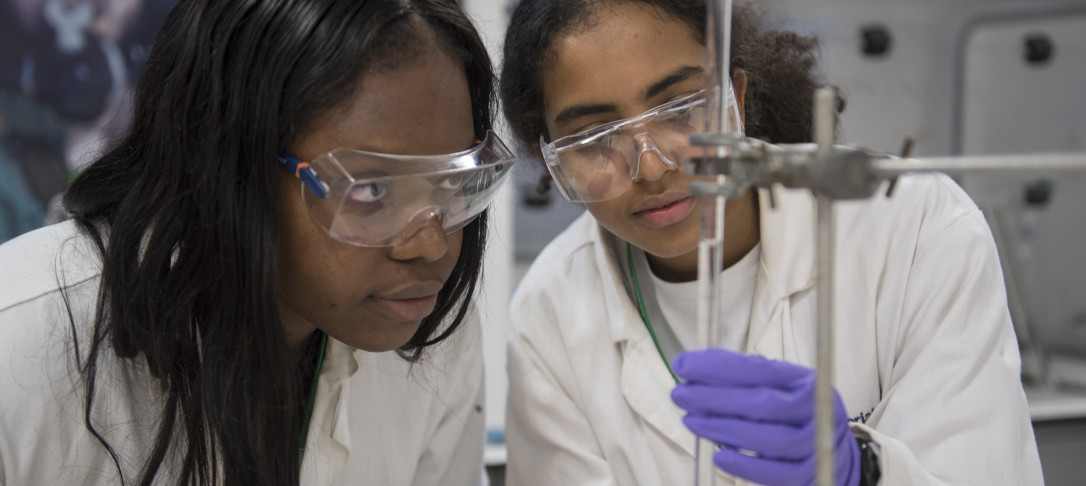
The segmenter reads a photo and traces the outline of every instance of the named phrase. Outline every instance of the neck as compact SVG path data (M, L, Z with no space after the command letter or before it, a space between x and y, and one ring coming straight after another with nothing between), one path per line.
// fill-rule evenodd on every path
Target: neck
M729 199L725 206L725 226L722 270L726 269L738 262L760 242L757 194L753 188L738 198ZM662 280L670 282L681 282L692 281L697 278L697 259L698 251L696 246L691 252L671 258L662 258L645 252L652 272Z
M310 353L311 348L315 345L313 343L319 338L316 331L304 337L299 341L295 342L288 341L289 357L295 368L299 369L304 365L304 361Z

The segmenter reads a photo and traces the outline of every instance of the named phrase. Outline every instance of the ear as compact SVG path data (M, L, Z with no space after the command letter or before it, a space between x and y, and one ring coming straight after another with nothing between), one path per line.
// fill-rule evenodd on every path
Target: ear
M741 119L745 123L745 95L747 84L747 78L744 70L740 68L733 68L731 75L731 79Z

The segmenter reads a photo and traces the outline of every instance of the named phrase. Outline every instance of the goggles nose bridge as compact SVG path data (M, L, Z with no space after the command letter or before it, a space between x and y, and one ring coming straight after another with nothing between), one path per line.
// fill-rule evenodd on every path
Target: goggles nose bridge
M447 218L447 210L443 207L436 205L432 205L420 209L413 214L409 221L412 223L415 228L420 228L424 226L432 219L436 219L443 224Z
M413 214L405 226L401 231L399 236L394 240L397 242L403 242L413 237L433 219L436 219L442 228L444 234L444 225L448 215L446 209L437 205L431 205L420 209Z
M635 180L639 177L642 157L649 152L653 152L664 164L670 168L678 168L677 164L663 153L658 147L654 138L644 124L637 124L638 131L632 136L633 140L635 152L635 159L630 168L630 179Z

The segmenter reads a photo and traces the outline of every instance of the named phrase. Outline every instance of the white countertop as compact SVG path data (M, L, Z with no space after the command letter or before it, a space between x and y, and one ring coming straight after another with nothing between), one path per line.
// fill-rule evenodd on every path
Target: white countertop
M505 444L491 444L489 443L485 445L484 454L484 462L485 466L500 466L505 464L507 459Z
M1046 390L1027 387L1025 390L1029 404L1031 418L1034 422L1073 419L1086 419L1086 390L1079 389L1059 390Z
M1026 381L1025 390L1029 404L1031 418L1034 422L1073 419L1086 419L1086 360L1078 356L1060 355L1050 355L1048 362L1048 372L1050 377L1061 385L1057 386L1043 386ZM1038 363L1030 360L1031 355L1023 355L1023 377L1030 377L1037 382L1041 382Z

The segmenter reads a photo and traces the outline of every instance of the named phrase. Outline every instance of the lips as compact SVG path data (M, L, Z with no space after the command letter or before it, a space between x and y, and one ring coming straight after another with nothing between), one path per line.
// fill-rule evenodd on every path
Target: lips
M643 211L661 209L683 199L691 197L687 194L677 192L653 196L645 199L642 203L638 205L634 211L635 214Z
M647 226L654 228L662 228L676 224L686 219L694 208L694 198L684 194L673 194L648 199L640 205L633 215Z
M386 315L397 320L415 322L420 321L432 313L436 305L437 295L443 285L435 283L420 283L408 285L380 295L374 295L370 297Z

